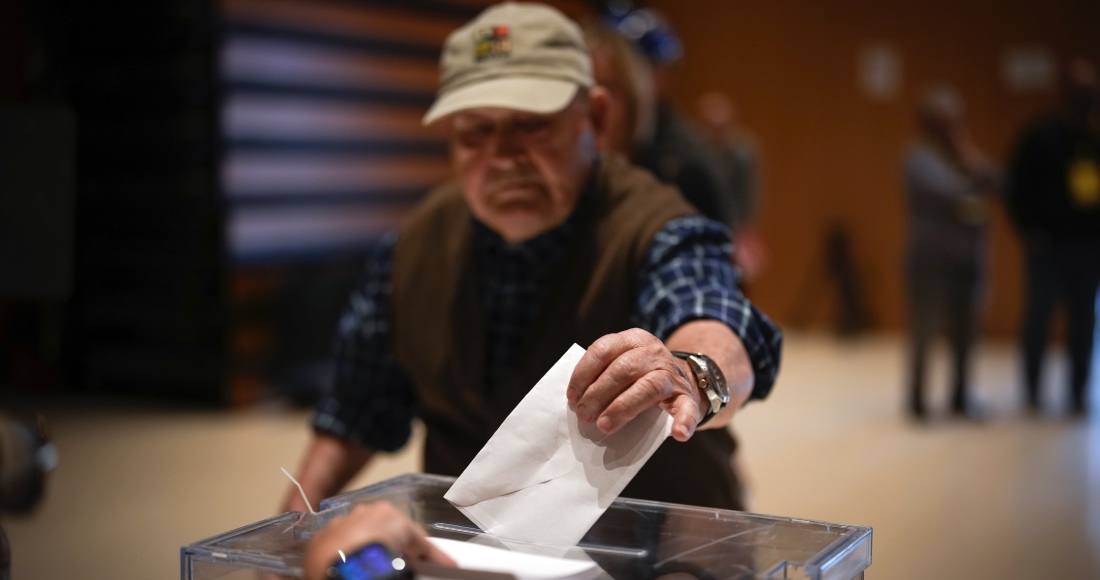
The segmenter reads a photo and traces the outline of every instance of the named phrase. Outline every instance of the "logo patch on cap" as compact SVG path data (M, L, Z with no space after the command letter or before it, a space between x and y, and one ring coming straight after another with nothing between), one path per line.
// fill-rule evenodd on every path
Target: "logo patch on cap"
M492 58L502 58L511 55L512 46L509 26L499 25L477 30L475 34L475 55L477 63Z

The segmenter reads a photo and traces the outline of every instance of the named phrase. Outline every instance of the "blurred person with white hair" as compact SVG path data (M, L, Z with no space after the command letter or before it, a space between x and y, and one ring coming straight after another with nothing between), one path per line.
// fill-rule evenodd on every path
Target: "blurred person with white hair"
M634 106L633 126L628 129L629 140L611 141L611 149L627 157L635 164L649 171L662 181L676 186L684 198L706 217L730 225L729 195L720 169L702 133L673 103L670 94L674 73L684 53L679 37L663 16L651 9L634 7L628 2L622 6L612 7L604 19L603 26L589 25L586 31L586 41L593 58L594 72L597 84L607 87L611 97Z
M988 215L984 195L997 187L999 171L970 139L963 125L964 106L957 92L949 86L936 86L924 92L918 105L917 120L920 135L909 148L904 161L903 180L908 204L909 230L905 265L910 323L909 397L908 410L913 419L924 420L927 416L925 393L925 374L928 346L941 325L950 345L952 360L952 383L951 412L958 417L979 419L981 414L969 397L969 357L975 336L983 282Z

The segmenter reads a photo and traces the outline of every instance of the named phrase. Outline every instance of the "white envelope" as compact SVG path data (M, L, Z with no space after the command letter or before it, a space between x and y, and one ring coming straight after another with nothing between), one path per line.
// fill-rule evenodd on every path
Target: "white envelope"
M505 576L515 580L588 580L598 578L602 571L595 562L588 560L565 559L558 557L517 552L509 549L433 537L428 539L456 562L458 570L435 566L426 571L423 563L414 564L418 580L429 580L433 577L440 578L463 578L467 579Z
M670 433L672 420L669 414L658 408L648 409L613 435L605 435L594 425L580 422L566 400L566 390L571 373L585 351L574 344L553 366L520 403L444 496L484 531L500 537L560 546L574 546L612 502Z

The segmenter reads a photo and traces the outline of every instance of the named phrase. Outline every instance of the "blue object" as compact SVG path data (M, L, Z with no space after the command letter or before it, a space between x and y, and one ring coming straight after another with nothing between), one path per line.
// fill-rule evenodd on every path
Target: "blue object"
M634 43L652 61L662 63L672 63L683 56L683 46L678 36L669 24L656 12L650 9L612 6L605 18L605 22L612 28Z
M411 576L400 557L380 543L372 543L347 556L345 561L337 562L331 567L339 573L336 577L342 580L374 580L410 578Z

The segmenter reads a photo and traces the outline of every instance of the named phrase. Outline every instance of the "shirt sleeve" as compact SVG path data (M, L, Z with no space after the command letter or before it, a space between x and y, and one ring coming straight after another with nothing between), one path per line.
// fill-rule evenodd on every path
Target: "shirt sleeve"
M966 174L954 168L942 157L925 146L917 146L911 149L905 160L904 180L913 211L932 217L937 217L952 222L964 221L964 209L962 205L970 198L976 198L981 191Z
M393 254L397 235L390 234L379 240L368 259L363 273L351 295L338 323L333 341L331 380L316 405L312 425L315 431L351 441L375 450L394 451L402 447L409 439L412 421L417 411L415 396L407 373L396 360L392 345L390 303Z
M749 302L737 287L740 275L730 259L732 247L728 228L699 215L673 219L654 237L642 267L634 323L665 341L677 328L690 321L702 319L719 320L728 325L743 342L753 367L755 378L750 399L762 399L770 392L778 373L783 335L775 324Z

